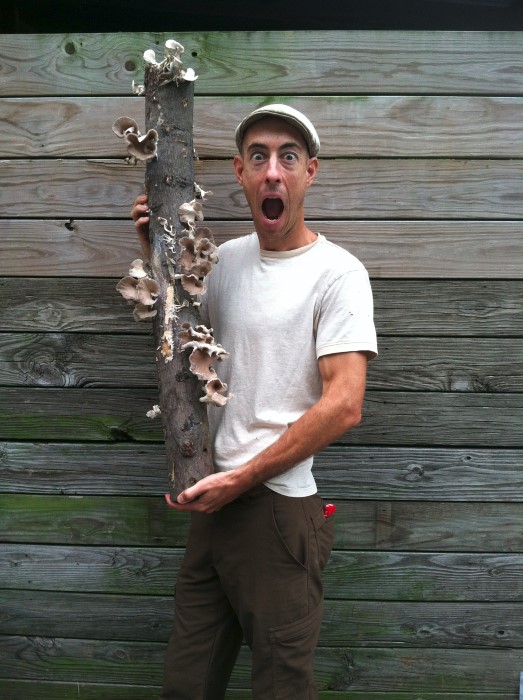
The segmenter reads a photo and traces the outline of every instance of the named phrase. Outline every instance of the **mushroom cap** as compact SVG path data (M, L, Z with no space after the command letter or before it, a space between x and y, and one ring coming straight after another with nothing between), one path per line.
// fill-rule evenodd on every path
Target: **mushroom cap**
M184 53L184 46L175 40L171 39L165 42L165 46L166 52L173 53L177 56L179 56Z
M202 343L210 344L214 343L213 330L208 328L202 324L194 327L188 322L183 322L180 327L181 330L178 332L178 336L183 345L192 341L196 341ZM192 346L196 348L196 345Z
M189 82L193 82L197 80L198 76L192 68L187 68L185 71L181 70L181 76L180 76L184 81Z
M132 84L132 90L133 94L141 96L145 93L145 85L141 84L136 83L133 79Z
M179 207L178 212L179 218L181 222L187 224L191 227L193 227L196 220L200 221L203 220L203 208L201 203L194 199L190 202L184 203Z
M226 397L222 395L227 391L227 384L223 383L219 378L215 378L208 381L204 387L205 395L200 400L201 402L208 403L221 407L227 403L230 397Z
M112 130L119 138L123 138L125 136L129 133L139 134L139 128L137 123L134 119L124 116L119 118L113 123Z
M155 50L151 49L147 49L143 54L143 58L145 62L150 64L153 65L159 65L156 60Z
M160 291L159 284L154 280L147 277L143 277L137 282L136 289L137 298L139 302L147 306L152 306L155 302Z
M140 321L148 319L153 317L157 315L157 310L150 307L146 305L141 303L137 303L133 311L133 317L136 321Z
M190 363L190 371L194 374L201 380L208 380L217 378L216 371L210 366L213 359L206 351L199 348L194 348L189 357Z
M144 261L140 259L135 259L131 264L129 271L129 275L134 278L139 279L147 277L148 273L148 267Z
M204 283L197 275L193 274L186 274L181 277L181 282L183 289L192 295L197 295L205 293L206 289Z
M137 290L136 288L138 283L138 280L132 277L128 276L121 279L118 283L116 287L117 291L127 300L131 302L139 300Z
M158 138L158 134L156 130L150 129L145 136L139 136L134 133L127 133L126 138L128 146L127 149L130 155L135 156L138 160L145 161L150 160L156 156L156 149Z

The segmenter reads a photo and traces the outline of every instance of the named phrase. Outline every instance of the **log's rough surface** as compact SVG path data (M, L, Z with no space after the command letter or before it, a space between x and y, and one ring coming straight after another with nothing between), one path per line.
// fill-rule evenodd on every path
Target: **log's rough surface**
M370 365L363 423L314 458L319 494L337 504L335 550L325 573L325 611L315 669L320 700L516 700L523 666L523 354L523 32L429 32L291 31L285 32L194 32L175 37L185 46L184 61L196 70L193 138L188 100L182 116L160 125L155 102L145 124L143 97L131 96L131 80L143 83L143 49L160 50L168 36L161 33L0 36L0 529L0 698L8 700L151 700L158 697L164 651L173 612L172 596L190 524L185 515L166 507L165 435L160 420L151 421L145 413L159 402L158 367L190 379L190 398L201 394L201 383L189 374L186 354L154 361L161 334L146 322L137 324L115 286L141 252L128 213L149 176L143 164L129 165L110 125L123 114L159 131L159 158L146 168L160 187L149 189L154 215L175 221L179 204L194 198L194 175L165 172L167 160L177 158L196 171L196 182L215 196L203 205L218 244L253 231L249 213L233 173L234 127L249 111L271 101L286 102L306 113L316 126L322 143L318 178L306 199L308 225L358 257L370 271L380 356ZM250 700L250 657L243 648L231 678L226 700ZM185 380L172 386L165 410L179 411ZM202 413L173 418L180 425L204 424ZM164 228L158 228L155 265L163 258ZM183 307L179 318L196 324L195 307Z
M192 327L200 326L200 314L194 302L197 298L185 291L176 275L181 271L177 262L181 249L180 240L189 234L188 228L180 221L179 208L195 199L193 125L194 86L192 82L173 80L165 84L160 81L161 71L154 66L148 65L145 78L146 130L154 129L158 134L157 157L148 162L146 168L146 188L150 213L151 267L153 279L160 285L159 295L154 306L157 313L153 320L159 392L159 403L164 431L170 495L175 499L185 489L212 473L213 469L205 404L200 401L202 395L201 382L191 370L188 354L182 350L179 332L185 322Z

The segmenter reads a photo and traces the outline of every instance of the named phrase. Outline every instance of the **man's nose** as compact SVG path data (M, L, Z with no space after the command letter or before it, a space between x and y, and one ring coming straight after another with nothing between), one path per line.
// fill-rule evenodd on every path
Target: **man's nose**
M281 178L281 172L280 165L278 159L276 155L270 157L267 164L266 175L266 180L272 182L279 181Z

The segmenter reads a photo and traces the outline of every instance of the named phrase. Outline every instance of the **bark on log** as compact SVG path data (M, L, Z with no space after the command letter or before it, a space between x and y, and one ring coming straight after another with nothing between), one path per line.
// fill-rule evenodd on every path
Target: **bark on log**
M179 493L213 471L208 432L206 404L200 402L201 382L191 371L187 352L180 351L179 324L188 323L193 327L200 324L198 307L193 305L194 299L174 276L181 271L172 262L175 258L171 240L179 254L179 240L189 234L186 226L180 222L178 212L181 205L195 199L193 152L193 82L173 81L162 85L159 71L153 66L146 66L145 84L146 128L158 131L157 157L146 164L146 190L149 200L150 215L151 265L152 275L160 287L158 300L155 305L158 313L153 319L159 387L159 402L164 428L166 452L171 497L176 498ZM164 226L172 229L172 239L168 239Z
M216 250L209 228L196 229L196 221L203 219L201 203L196 198L204 199L207 194L194 182L193 111L195 74L192 69L183 70L181 59L184 47L170 39L165 45L165 58L158 63L153 50L145 52L145 85L132 90L145 95L147 133L143 137L134 118L120 117L113 125L114 134L126 139L128 152L136 159L147 162L145 184L150 209L149 228L151 251L149 266L138 260L134 261L127 276L116 287L126 299L137 304L133 315L137 321L153 317L159 385L159 407L155 406L147 415L154 418L160 411L163 421L171 500L213 471L206 404L225 406L227 386L220 381L212 363L228 355L223 347L216 343L209 328L201 323L199 294L205 293L205 279L217 261Z

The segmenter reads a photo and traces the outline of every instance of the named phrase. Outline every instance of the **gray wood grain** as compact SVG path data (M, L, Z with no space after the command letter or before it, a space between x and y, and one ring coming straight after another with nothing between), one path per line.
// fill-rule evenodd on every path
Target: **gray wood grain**
M320 158L337 157L472 157L513 158L523 156L523 97L506 97L429 95L327 96L286 97L285 102L305 113L317 127L321 142ZM111 127L116 118L126 115L133 118L144 128L144 100L134 97L0 98L0 158L72 157L77 158L117 158L122 156L122 142L113 135ZM234 129L244 116L265 102L265 97L240 98L235 96L198 97L195 102L194 122L195 147L200 158L229 158L235 155Z
M313 32L245 32L177 33L177 38L185 47L186 65L193 67L199 75L196 94L301 94L305 87L309 94L395 93L434 94L482 94L521 95L523 38L519 32L341 31L317 31ZM8 96L63 95L130 95L132 79L143 82L143 52L153 47L161 57L163 44L173 34L144 33L43 35L5 35L1 37L4 63L1 94Z
M111 335L40 333L2 333L0 337L0 386L26 386L96 388L121 388L134 387L153 388L157 386L156 347L151 335ZM523 391L523 351L512 339L476 338L449 338L444 342L438 336L426 338L390 337L379 340L379 360L369 364L367 387L371 390L510 393Z
M523 401L520 394L508 394L369 391L365 399L362 424L340 437L339 442L354 445L398 445L473 447L514 447L523 445ZM146 418L146 414L157 401L157 391L150 389L93 389L33 388L7 387L0 393L0 433L7 439L59 440L119 442L132 441L146 442L162 440L163 433L160 422Z
M520 261L523 256L523 223L519 221L422 221L371 221L329 220L308 221L311 227L356 256L364 263L373 278L474 279L521 279L523 275ZM61 219L7 219L2 222L2 236L0 240L0 274L7 276L59 277L113 277L126 275L131 260L143 256L129 217L131 202L129 198L125 219ZM250 233L254 230L251 221L208 221L217 244Z
M523 178L523 160L372 159L339 159L320 170L313 186L308 192L305 210L306 217L312 219L334 218L407 219L483 219L516 220L523 218L523 202L521 196L521 182ZM130 166L123 160L24 160L0 161L0 176L5 184L0 205L0 215L4 217L60 217L129 218L130 205L143 189L143 168ZM251 219L242 190L235 180L231 162L224 160L202 160L195 163L197 183L214 194L204 208L205 219Z

